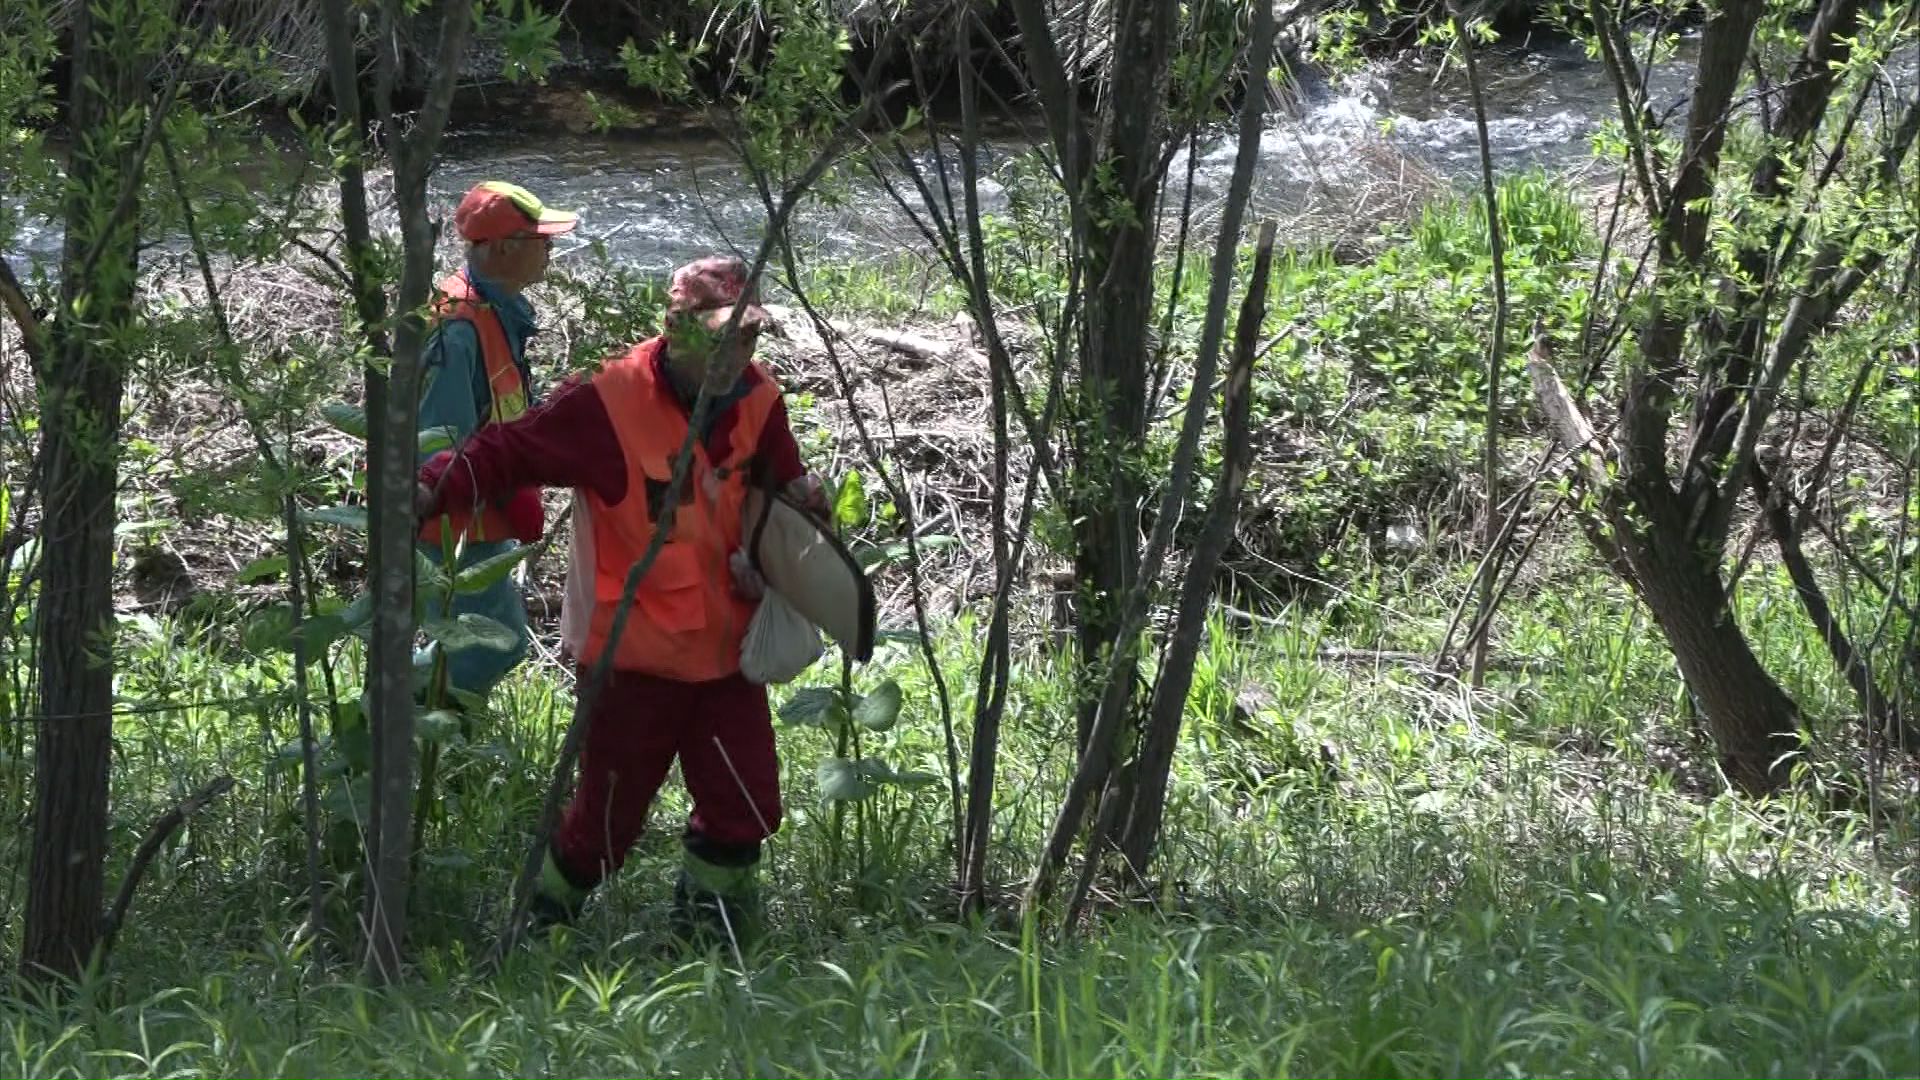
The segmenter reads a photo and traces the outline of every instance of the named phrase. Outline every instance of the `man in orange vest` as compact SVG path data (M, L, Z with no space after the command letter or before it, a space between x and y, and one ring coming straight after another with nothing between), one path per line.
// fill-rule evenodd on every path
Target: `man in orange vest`
M671 278L665 333L608 362L598 373L570 381L521 419L482 428L455 466L442 454L421 469L420 508L426 514L534 485L573 488L574 518L562 622L564 648L584 678L605 650L629 569L649 547L703 381L714 396L666 542L640 584L589 723L575 794L551 840L533 915L540 926L572 920L594 887L620 866L642 830L651 803L676 757L693 800L675 898L675 931L695 941L739 937L757 922L755 875L763 842L781 823L778 765L766 691L740 674L741 645L764 585L741 555L743 503L750 486L788 492L824 516L821 486L805 472L778 386L751 355L765 316L742 261L716 255L679 268ZM721 336L734 305L745 300L737 333Z
M420 430L445 429L457 447L485 426L515 420L527 411L534 387L525 349L538 328L524 290L545 276L553 239L575 228L577 215L547 207L526 189L499 181L485 181L469 189L454 212L454 226L467 245L465 267L439 281L434 324L423 351L426 364L417 424ZM517 644L505 651L476 647L447 654L447 688L480 698L526 656L530 640L524 603L517 583L508 577L481 591L454 597L454 613L475 613L496 620L514 634ZM468 566L539 538L544 522L538 489L528 486L479 503L450 504L443 518L466 538L460 565ZM442 558L442 516L424 520L418 537L422 551L437 564ZM423 685L432 665L433 652L423 649L415 658L418 679Z

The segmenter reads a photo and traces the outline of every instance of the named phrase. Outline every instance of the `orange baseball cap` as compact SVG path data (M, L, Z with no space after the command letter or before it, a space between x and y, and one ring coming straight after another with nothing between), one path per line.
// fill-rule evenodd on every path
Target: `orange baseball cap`
M501 181L485 181L476 185L465 194L454 214L455 226L462 238L474 244L524 235L555 236L570 232L578 223L578 214L549 208L525 188Z

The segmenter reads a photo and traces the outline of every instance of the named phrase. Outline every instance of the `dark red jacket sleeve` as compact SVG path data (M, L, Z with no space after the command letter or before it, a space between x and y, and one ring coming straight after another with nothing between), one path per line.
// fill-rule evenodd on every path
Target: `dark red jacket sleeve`
M545 400L514 421L481 426L457 451L437 455L422 466L418 477L425 486L439 490L435 511L499 498L526 487L565 487L591 490L609 505L622 501L628 486L624 454L601 397L590 381L577 377L556 388Z
M805 469L797 443L790 427L785 399L778 398L761 433L755 456L755 480L758 485L779 489L804 475Z

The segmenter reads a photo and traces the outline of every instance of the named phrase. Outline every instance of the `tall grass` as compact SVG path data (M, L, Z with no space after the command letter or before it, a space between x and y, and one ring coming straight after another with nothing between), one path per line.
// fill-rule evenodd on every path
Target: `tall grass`
M1616 588L1592 575L1539 581L1502 621L1503 649L1555 657L1554 666L1494 682L1484 699L1397 667L1325 663L1326 646L1408 648L1432 641L1446 605L1388 588L1402 567L1359 569L1386 600L1288 612L1283 624L1250 639L1215 624L1192 699L1154 910L1117 899L1077 936L1001 918L978 928L949 922L943 811L930 793L884 794L866 881L831 874L831 836L810 775L826 740L812 728L782 731L790 814L766 867L773 935L747 962L674 953L662 932L684 795L670 786L637 855L580 927L521 951L492 979L475 975L533 811L566 695L550 669L527 670L504 694L500 721L460 758L466 796L430 837L419 894L418 972L398 990L368 990L293 942L300 861L286 841L292 792L265 767L288 722L274 707L185 709L128 725L119 744L116 851L149 809L222 767L244 778L233 799L194 823L149 881L109 978L83 988L75 1004L20 998L0 1009L0 1071L12 1075L1596 1075L1905 1075L1920 1070L1920 956L1911 919L1913 823L1883 827L1878 857L1857 816L1802 800L1760 804L1690 794L1710 764L1675 712L1670 662ZM1025 867L1068 768L1061 671L1044 656L1024 656L1011 710L995 871L1009 882ZM159 622L130 642L124 694L150 701L208 700L277 684L270 663ZM925 673L906 649L888 649L878 663L906 686L909 718L877 749L901 767L938 768L940 754ZM1823 656L1787 624L1757 642L1809 685L1830 682ZM977 638L961 623L940 642L945 660L962 664ZM1764 628L1785 608L1748 612Z
M1092 922L1067 935L998 903L978 926L953 921L949 818L938 787L879 792L860 829L836 830L813 777L831 738L814 727L781 730L787 824L767 848L770 937L746 958L676 952L664 933L685 794L670 783L633 858L575 927L519 950L492 976L478 975L537 809L573 688L555 659L532 662L495 695L496 715L443 757L446 815L429 826L413 896L415 972L394 989L369 989L299 935L304 878L285 661L249 635L245 594L210 594L176 618L124 617L117 645L118 699L140 708L117 725L112 850L124 858L145 822L221 770L241 786L185 829L153 867L107 976L58 1001L18 988L0 1003L0 1073L23 1076L622 1075L1079 1076L1294 1075L1815 1076L1920 1074L1920 946L1912 911L1920 879L1920 781L1896 767L1867 801L1839 733L1855 706L1780 571L1761 560L1743 578L1736 613L1761 659L1804 705L1820 737L1807 782L1768 802L1728 798L1658 633L1567 527L1542 543L1493 624L1499 666L1482 692L1397 658L1436 650L1470 570L1442 540L1439 512L1415 549L1378 553L1378 518L1421 514L1432 491L1456 494L1478 407L1485 249L1475 200L1437 205L1363 268L1307 257L1284 268L1272 325L1298 341L1262 362L1261 423L1275 454L1254 485L1286 547L1266 559L1308 567L1314 582L1252 630L1223 608L1209 625L1188 705L1160 857L1148 878L1099 896ZM1016 650L988 874L1010 898L1032 860L1072 768L1071 670L1034 640ZM1593 247L1573 203L1529 177L1503 186L1517 299L1541 309L1568 302L1564 271ZM958 297L910 260L884 267L817 268L808 284L828 310L913 321L950 315ZM904 771L940 772L945 760L930 678L914 648L889 643L858 681L899 680L904 721L861 749ZM587 317L607 328L645 325L658 297L617 276ZM938 653L950 672L973 670L982 634L966 611L939 627ZM333 862L332 911L346 929L358 873L351 855ZM0 840L0 867L19 896L25 829ZM0 758L0 789L18 814L27 768ZM353 785L329 783L329 811L352 827ZM969 717L972 680L949 678L955 717ZM0 953L18 946L16 912L0 907ZM337 674L350 691L361 679L351 642ZM1005 286L1045 295L1045 267Z

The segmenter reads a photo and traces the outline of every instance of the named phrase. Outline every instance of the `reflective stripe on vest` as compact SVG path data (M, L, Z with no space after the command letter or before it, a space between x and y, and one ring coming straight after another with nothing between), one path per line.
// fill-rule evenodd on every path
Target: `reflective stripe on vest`
M739 669L740 649L755 605L734 595L728 558L741 544L743 501L760 437L780 397L772 377L756 365L760 382L731 407L736 412L723 462L710 461L704 439L695 441L690 472L673 519L671 535L641 581L613 659L614 668L688 682L703 682L734 675ZM569 582L569 599L590 606L587 618L568 613L568 647L583 664L596 662L604 646L630 570L645 553L653 536L654 517L671 483L673 466L688 429L688 420L673 391L656 377L655 360L665 341L656 337L605 366L592 380L622 445L628 479L626 495L611 507L591 491L576 493L585 503L585 529L576 521L572 574L592 574L590 603L582 582Z
M524 414L528 405L526 387L498 314L474 289L463 271L448 276L438 283L439 296L434 305L436 321L459 319L469 322L475 329L488 384L491 407L479 426L513 420ZM477 521L469 509L447 510L443 517L423 522L417 539L437 545L441 543L441 520L447 520L470 541L499 540L513 535L503 508L507 502L506 498L482 507Z

